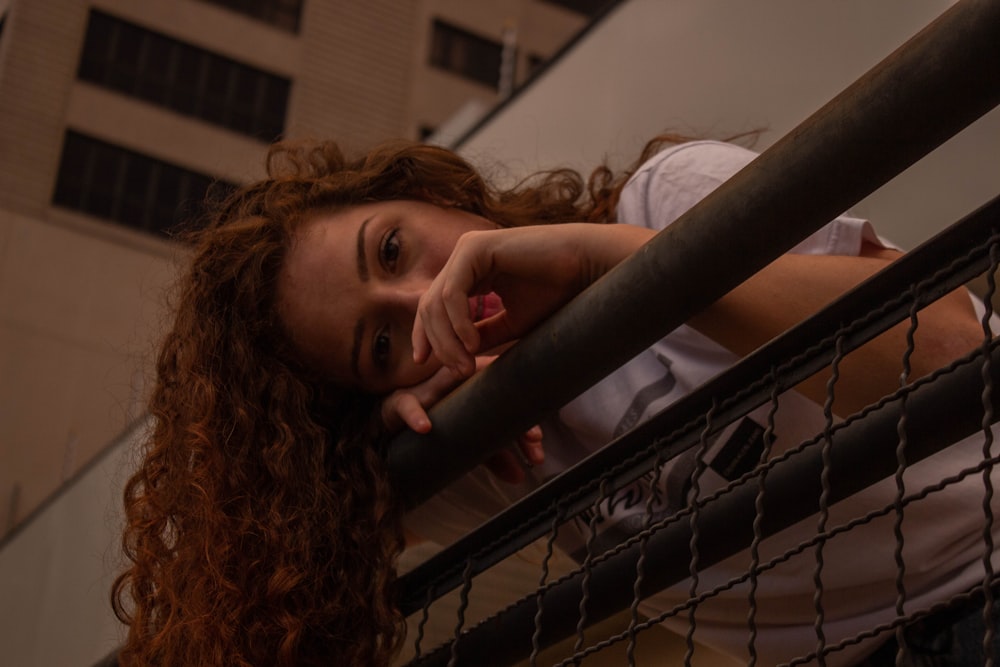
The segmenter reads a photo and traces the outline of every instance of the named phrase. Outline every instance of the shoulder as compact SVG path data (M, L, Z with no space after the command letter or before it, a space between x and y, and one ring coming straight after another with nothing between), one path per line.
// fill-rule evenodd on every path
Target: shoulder
M617 210L619 222L660 230L664 229L757 157L754 151L736 145L717 141L706 140L678 144L658 153L641 165L623 189ZM797 244L790 252L802 254L859 255L865 243L873 247L894 247L878 236L866 220L845 214L838 217Z
M659 229L666 226L752 161L757 156L754 152L738 146L718 141L704 140L680 144L659 152L639 167L623 188L618 209L618 219L622 222Z
M733 144L711 140L687 142L670 147L658 153L642 164L629 182L640 181L664 174L673 174L713 179L718 183L724 182L758 156L755 152Z

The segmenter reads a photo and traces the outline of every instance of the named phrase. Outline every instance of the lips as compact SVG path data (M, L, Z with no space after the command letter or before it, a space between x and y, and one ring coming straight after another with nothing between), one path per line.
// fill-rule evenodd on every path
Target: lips
M478 295L469 299L470 315L475 322L491 317L505 309L499 296L492 292L482 295Z

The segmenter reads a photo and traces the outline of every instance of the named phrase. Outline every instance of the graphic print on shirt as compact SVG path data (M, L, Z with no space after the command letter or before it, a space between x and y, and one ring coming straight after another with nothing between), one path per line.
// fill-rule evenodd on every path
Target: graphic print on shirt
M665 374L659 379L643 387L636 393L627 409L616 425L613 432L613 439L618 437L631 429L639 423L649 406L672 391L676 384L676 379L671 370L671 360L658 352L654 356L664 366Z
M564 542L563 546L576 561L582 561L587 555L586 541L592 526L596 534L592 550L593 555L601 553L641 531L644 527L648 502L653 523L674 513L686 505L692 474L696 467L697 449L692 448L667 463L654 487L655 471L650 471L630 484L613 492L601 503L582 512L574 519L575 537L572 547ZM703 476L702 487L710 486L715 488L738 477L756 464L763 449L763 428L751 419L744 418L724 429L709 446L709 468ZM617 438L647 418L646 411L655 403L669 394L676 384L669 359L658 352L655 357L664 367L664 375L638 390L616 425L612 435Z

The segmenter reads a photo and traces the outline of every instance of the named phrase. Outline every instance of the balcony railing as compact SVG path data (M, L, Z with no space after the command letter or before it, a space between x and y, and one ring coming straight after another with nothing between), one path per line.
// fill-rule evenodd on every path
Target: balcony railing
M420 503L740 283L998 104L1000 93L1000 2L963 0L765 152L760 157L433 410L434 434L405 433L389 447L389 460L399 488L411 504ZM886 477L899 479L917 461L978 430L991 442L997 355L986 313L982 349L927 378L905 382L900 390L802 444L796 455L784 454L673 516L649 518L647 530L604 553L587 553L580 569L558 580L544 583L469 631L464 628L462 603L453 639L412 664L510 664L576 632L579 640L566 665L617 642L633 642L638 632L666 619L691 614L690 635L697 640L694 609L720 591L697 589L698 573L729 555L750 549L790 524L810 516L821 517L815 537L793 552L815 550L819 576L825 542L882 516L901 522L905 508L937 489L905 489L892 504L834 526L824 521L835 502ZM655 472L685 449L703 447L707 436L830 364L835 371L843 355L908 317L914 328L921 308L974 277L995 273L1000 223L1000 201L994 200L700 389L579 464L403 577L401 604L406 613L421 611L424 625L434 599L458 587L464 601L475 576L534 540L544 539L551 551L559 525L607 498L614 489ZM822 657L871 636L885 637L933 610L905 608L902 592L897 613L858 635L827 646L823 640L823 606L817 602L817 654ZM694 582L689 602L658 617L642 621L635 612L641 599L681 581ZM629 606L634 616L628 632L583 647L583 628ZM990 607L993 587L988 502L984 519L984 581L958 599L978 595ZM994 456L986 448L980 464L936 485L943 488L977 474L989 494ZM755 579L775 563L754 562L740 581L726 582L724 590ZM751 617L747 630L750 644L756 630ZM662 289L680 283L689 290Z

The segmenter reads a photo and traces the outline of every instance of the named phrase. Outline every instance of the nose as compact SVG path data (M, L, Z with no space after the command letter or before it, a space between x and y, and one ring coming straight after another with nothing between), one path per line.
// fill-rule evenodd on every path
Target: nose
M409 314L411 320L415 316L419 300L429 286L424 281L414 280L404 280L385 285L381 300L385 305L393 310L404 311Z

